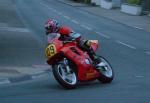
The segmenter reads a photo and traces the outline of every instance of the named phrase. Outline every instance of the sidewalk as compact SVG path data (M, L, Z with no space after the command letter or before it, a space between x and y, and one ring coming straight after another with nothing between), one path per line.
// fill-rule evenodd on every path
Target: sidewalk
M75 2L72 0L56 0L62 3L76 7L85 7L90 6L84 3L79 2Z
M68 5L72 6L77 7L94 15L101 17L107 18L122 24L138 29L144 30L150 32L150 16L145 15L143 16L134 16L130 15L120 12L120 10L118 9L114 9L110 10L104 9L98 6L88 6L90 5L84 6L79 6L78 7L79 3L75 3L71 0L57 0L67 4Z
M7 66L0 66L0 85L3 84L13 83L18 82L29 80L40 77L41 76L45 74L50 72L50 67L46 65L43 65L39 66L41 65L37 66L27 67L21 66L23 67L19 66L21 67Z
M13 63L16 60L18 60L18 62L23 58L22 55L26 54L23 52L24 50L29 48L30 49L32 45L26 45L26 49L24 44L28 44L26 43L24 43L21 38L23 38L28 41L29 39L30 41L31 34L32 34L29 29L25 27L25 26L20 19L17 14L14 6L12 0L1 0L0 3L0 10L1 14L0 19L0 57L0 84L5 84L9 83L22 81L26 80L33 79L41 75L48 72L50 67L47 65L46 64L42 65L23 66L18 66L14 64ZM37 43L35 39L32 39L33 43L35 43L37 47L37 51L39 50L38 41ZM12 64L13 65L7 65L10 61ZM21 46L22 45L24 46L22 49ZM20 52L21 52L20 56L19 53ZM17 50L18 52L16 52ZM25 57L24 58L25 60Z

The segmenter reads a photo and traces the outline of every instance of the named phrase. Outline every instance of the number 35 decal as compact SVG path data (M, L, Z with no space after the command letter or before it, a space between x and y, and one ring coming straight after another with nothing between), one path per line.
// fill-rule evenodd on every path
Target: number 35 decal
M46 47L45 51L46 57L50 58L56 54L56 52L57 54L56 49L54 44L50 44Z

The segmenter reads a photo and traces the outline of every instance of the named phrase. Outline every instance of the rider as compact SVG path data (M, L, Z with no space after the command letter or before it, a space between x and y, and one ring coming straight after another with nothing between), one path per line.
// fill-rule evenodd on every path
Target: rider
M95 53L93 49L92 48L91 46L90 48L89 41L87 40L82 40L81 38L81 34L80 37L76 39L76 38L71 37L71 34L74 33L71 28L70 28L66 26L60 26L58 22L57 21L53 19L50 19L46 22L45 27L46 31L46 35L50 34L52 34L48 36L55 36L59 37L60 41L61 39L62 41L75 39L78 44L78 45L82 50L87 51L87 52L92 60L94 61L94 66L98 66L96 65L100 63L100 59L98 57Z

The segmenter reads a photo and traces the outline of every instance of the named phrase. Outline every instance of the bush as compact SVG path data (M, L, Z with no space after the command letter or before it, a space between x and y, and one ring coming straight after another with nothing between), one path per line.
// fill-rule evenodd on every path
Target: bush
M91 0L84 0L85 3L91 3Z
M72 0L78 2L90 3L91 3L91 0Z
M106 0L104 1L110 2L113 0Z
M127 3L130 4L141 5L141 0L127 0Z

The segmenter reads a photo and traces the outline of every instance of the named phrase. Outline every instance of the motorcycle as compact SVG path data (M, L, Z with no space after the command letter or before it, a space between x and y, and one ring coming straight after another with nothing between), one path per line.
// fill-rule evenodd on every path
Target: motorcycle
M110 64L104 57L100 56L99 57L99 58L101 61L98 67L93 66L93 62L90 58L87 52L86 52L82 50L77 46L77 42L73 40L67 41L62 41L57 38L53 38L50 40L48 40L48 44L45 49L45 53L47 58L47 63L52 66L52 71L55 78L60 85L67 89L72 89L77 87L77 83L79 82L90 81L98 80L103 83L110 83L113 79L114 75L113 70ZM98 48L98 40L89 40L91 46L95 52Z

